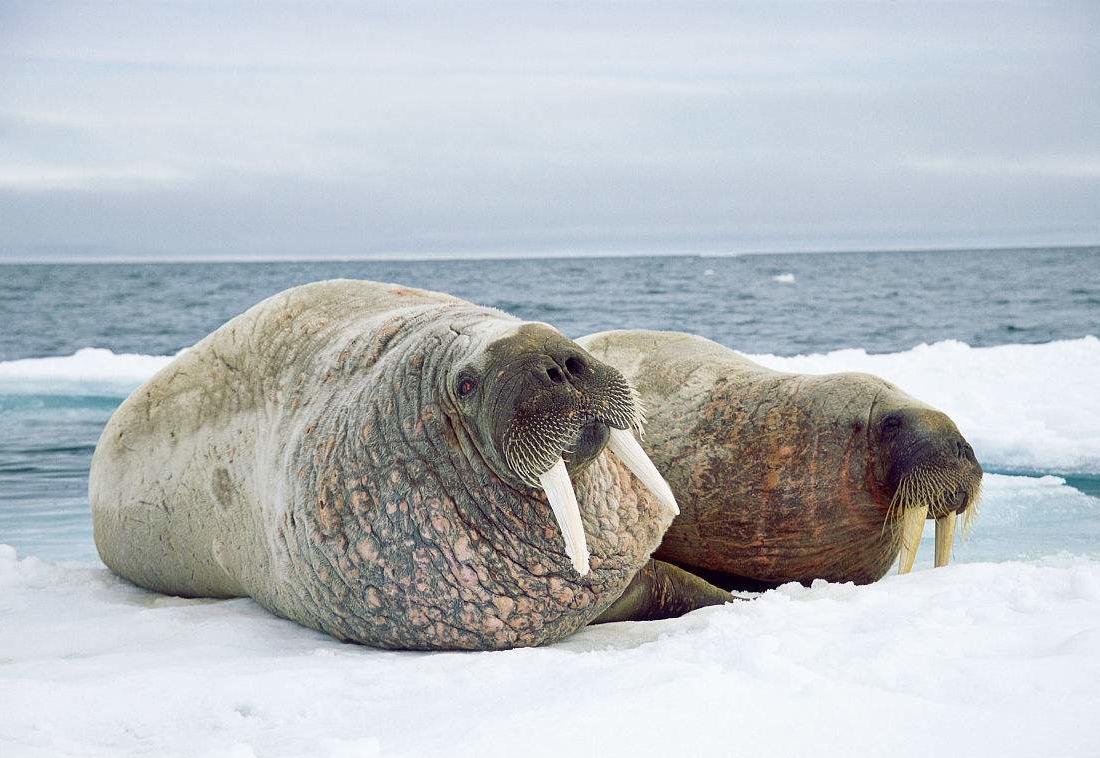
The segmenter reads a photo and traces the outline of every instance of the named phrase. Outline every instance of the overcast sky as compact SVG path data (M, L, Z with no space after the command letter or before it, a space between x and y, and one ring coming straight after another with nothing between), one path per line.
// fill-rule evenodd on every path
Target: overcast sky
M2 0L0 4L0 258L142 256L204 257L627 252L714 252L1100 243L1100 2L1039 5L898 3L576 4L347 3L61 3Z

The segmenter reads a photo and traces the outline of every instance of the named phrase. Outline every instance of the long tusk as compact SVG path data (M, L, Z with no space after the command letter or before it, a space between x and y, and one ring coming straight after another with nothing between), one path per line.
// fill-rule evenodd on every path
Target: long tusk
M951 511L946 515L936 519L935 538L935 567L947 566L951 560L957 517L957 512Z
M630 430L619 429L611 427L608 448L632 471L645 486L655 494L659 502L673 515L678 515L680 511L670 487L654 465Z
M916 555L928 514L928 506L904 508L900 516L901 522L901 548L899 568L899 574L905 574L911 571L915 561Z
M589 572L589 554L579 508L574 489L563 461L560 457L549 470L539 476L539 481L547 497L564 540L566 553L577 573L583 576Z

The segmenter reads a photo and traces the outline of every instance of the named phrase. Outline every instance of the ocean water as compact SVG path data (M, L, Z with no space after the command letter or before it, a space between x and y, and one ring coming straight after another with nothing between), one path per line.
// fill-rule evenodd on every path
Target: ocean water
M983 510L968 541L955 550L958 561L998 561L1063 553L1100 557L1100 271L1100 248L1078 249L714 257L641 257L434 261L65 265L0 265L0 543L48 560L96 562L87 506L87 469L98 435L111 412L141 381L178 352L256 302L294 284L335 277L369 278L445 291L528 318L553 323L571 336L624 327L682 330L701 334L784 370L819 372L859 370L880 374L950 414L974 445L987 472Z

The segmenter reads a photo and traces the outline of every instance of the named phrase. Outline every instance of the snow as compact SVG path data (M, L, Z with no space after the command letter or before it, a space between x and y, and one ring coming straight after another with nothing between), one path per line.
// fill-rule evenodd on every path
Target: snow
M748 601L700 611L677 620L592 627L553 647L502 652L437 654L386 652L341 643L268 614L249 600L184 600L145 593L115 578L103 568L68 567L16 556L11 548L0 549L0 633L0 751L5 757L82 755L319 756L416 756L428 754L486 756L745 754L784 755L1095 755L1100 733L1100 561L1064 556L1024 562L962 564L893 577L868 587L819 583L809 589L791 584Z

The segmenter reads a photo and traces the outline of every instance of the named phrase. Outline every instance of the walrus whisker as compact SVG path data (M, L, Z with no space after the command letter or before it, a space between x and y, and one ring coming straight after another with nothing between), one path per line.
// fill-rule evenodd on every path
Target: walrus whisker
M923 523L918 525L917 513L924 513L922 520L931 515L936 521L935 567L947 566L951 559L959 511L964 511L964 537L968 532L976 513L981 487L980 479L976 482L955 472L922 467L914 470L903 478L890 502L883 527L891 526L901 552L899 573L906 573L910 570L923 529ZM966 494L966 502L961 509L956 509L954 499L961 488Z
M631 382L626 382L629 393L631 403L634 410L632 421L629 428L636 430L640 438L644 438L646 421L645 411L640 394Z
M891 529L893 541L900 544L901 532L899 515L911 504L912 498L910 492L913 485L913 480L907 476L899 485L891 499L883 525L883 534L888 525Z
M968 539L971 530L976 519L979 514L982 494L982 482L980 478L974 487L964 511L964 520L962 534L964 539Z
M518 477L529 485L538 486L540 476L551 468L564 451L575 443L582 424L574 420L568 422L551 418L543 418L530 427L512 428L504 440L503 451L507 462Z

